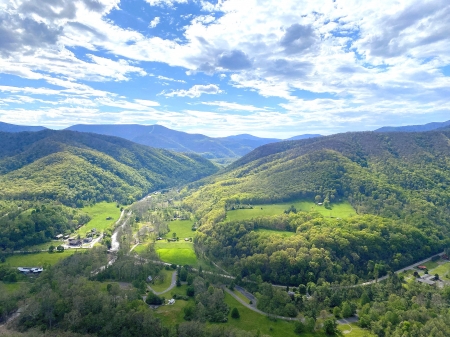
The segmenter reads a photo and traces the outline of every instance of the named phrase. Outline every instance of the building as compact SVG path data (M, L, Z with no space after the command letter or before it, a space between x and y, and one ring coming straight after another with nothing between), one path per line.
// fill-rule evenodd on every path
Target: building
M422 270L427 270L427 267L422 265L416 267L419 269Z
M175 303L175 299L170 299L168 302L169 305L173 305Z
M58 240L64 239L63 238L63 234L59 234L54 237Z
M40 274L43 270L43 268L33 267L17 267L18 271L24 274L31 274L29 273L36 274Z
M146 281L150 283L150 282L154 281L153 280L152 276L148 276L146 280Z
M69 240L69 245L74 246L80 246L82 243L80 239L72 238L70 239Z

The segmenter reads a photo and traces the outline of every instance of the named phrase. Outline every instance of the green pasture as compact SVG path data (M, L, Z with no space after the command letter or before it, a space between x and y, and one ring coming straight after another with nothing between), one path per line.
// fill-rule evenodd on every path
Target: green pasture
M233 290L233 293L246 303L248 303L249 305L250 300L240 292L236 290Z
M20 289L21 287L24 283L19 282L11 283L5 283L0 281L0 292L2 292L4 291L8 293L12 293Z
M338 329L343 333L343 336L350 337L374 337L376 336L369 331L365 329L359 328L356 324L352 323L351 323L349 324L338 325Z
M187 242L171 242L170 243L164 242L157 242L155 248L160 258L163 262L171 263L179 265L197 265L197 258L195 254L193 243Z
M431 260L422 264L425 266L426 266L430 274L430 270L431 270L438 267L439 265L437 261L431 261Z
M256 232L262 234L269 236L270 235L278 235L286 238L290 237L296 234L293 232L285 231L281 231L265 229L257 229Z
M445 262L445 263L438 265L438 266L431 270L429 270L429 274L434 275L434 274L438 274L441 279L448 279L450 278L446 275L450 276L450 262Z
M167 224L169 225L170 232L165 235L164 238L172 238L173 233L177 233L175 235L181 239L187 238L194 237L194 236L196 232L191 230L194 223L194 221L188 220L173 220L175 221L171 221Z
M80 228L77 233L83 236L94 228L96 228L98 232L102 232L108 228L112 228L114 224L119 218L121 213L120 208L116 208L116 203L101 202L92 206L86 207L81 210L91 216L91 220L85 225ZM113 219L108 220L106 219L110 217Z
M162 271L161 269L160 275L164 275L164 280L159 279L155 278L154 283L155 284L150 284L150 287L156 292L161 292L167 289L171 284L172 276L175 271L173 270L167 270L163 269Z
M226 220L230 221L237 220L243 220L266 216L280 215L292 205L299 211L312 212L317 212L327 217L346 218L357 214L352 206L348 202L334 203L331 204L331 209L328 209L323 206L319 206L313 202L307 201L294 201L292 202L262 205L253 205L253 209L241 209L228 211L227 214Z
M40 267L46 264L54 265L60 260L65 258L75 253L77 249L68 249L61 253L57 252L50 253L46 252L35 253L31 254L18 254L12 255L6 258L5 264L8 264L12 267Z
M249 309L244 306L229 294L225 292L225 302L229 305L230 309L228 320L225 324L247 331L257 331L259 330L262 335L267 335L275 337L280 337L299 336L294 331L294 323L292 322L281 320L272 320L265 316L255 312ZM240 319L235 319L231 318L231 311L235 306L240 314ZM301 336L308 336L305 334Z
M161 319L162 323L167 326L168 325L172 326L176 324L180 324L187 321L184 320L184 308L190 303L194 303L193 298L188 301L180 300L176 300L173 305L166 305L158 307L155 311L157 317ZM163 297L167 296L164 293ZM166 297L167 300L170 297ZM185 295L185 292L182 294Z

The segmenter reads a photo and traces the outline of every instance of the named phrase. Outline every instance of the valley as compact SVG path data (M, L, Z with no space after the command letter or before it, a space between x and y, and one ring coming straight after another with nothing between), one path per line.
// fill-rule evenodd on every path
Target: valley
M4 300L10 303L2 317L8 317L24 298L37 308L46 291L50 273L59 281L50 298L56 301L67 291L62 285L67 279L69 288L90 303L95 300L113 304L109 315L116 315L115 310L125 310L130 316L136 310L163 329L172 329L175 322L193 330L196 323L207 335L218 329L234 329L243 336L324 336L341 332L349 336L377 336L389 326L402 330L400 317L412 317L418 294L435 298L417 331L423 331L446 320L439 313L448 306L450 264L443 256L449 253L448 209L450 175L448 171L450 130L425 133L355 133L264 145L223 169L198 156L161 152L112 137L66 132L25 133L20 150L14 146L18 136L3 135L6 142L0 157L3 183L0 214L1 246L0 285L9 290ZM68 326L74 331L102 336L111 332L112 326L106 324L98 328L85 321L86 314L71 301L65 301L66 309L49 319L43 313L35 316L28 309L15 320L20 326L25 321L59 327ZM41 276L20 275L16 270L20 266L45 266ZM44 150L49 142L58 144L55 150L29 155L36 146ZM392 318L391 302L409 298ZM27 295L28 283L36 283L38 295ZM68 317L75 310L84 324L78 325ZM56 235L68 237L76 241L54 240ZM79 294L74 285L79 283L86 295ZM72 170L73 163L79 163L77 175ZM103 289L97 296L91 295L96 288ZM17 280L25 286L13 286Z

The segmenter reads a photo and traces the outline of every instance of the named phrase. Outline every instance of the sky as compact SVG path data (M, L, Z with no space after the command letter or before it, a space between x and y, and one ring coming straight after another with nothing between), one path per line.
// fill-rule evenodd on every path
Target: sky
M76 124L159 124L173 129L215 137L246 133L262 137L286 138L305 133L333 134L338 132L372 130L381 127L445 121L450 119L450 2L446 0L383 0L371 1L349 0L218 0L0 0L0 121L22 125L38 125L59 129Z

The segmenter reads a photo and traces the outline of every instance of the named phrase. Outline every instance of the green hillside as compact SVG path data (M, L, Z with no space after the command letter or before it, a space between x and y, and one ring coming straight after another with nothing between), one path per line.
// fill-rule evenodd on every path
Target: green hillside
M185 205L194 211L201 224L197 244L214 259L220 260L240 275L261 275L265 281L295 284L325 280L329 282L373 277L441 251L449 245L448 233L450 193L448 189L450 185L450 130L422 133L349 133L313 139L272 144L261 147L231 165L225 172L192 185L186 192ZM329 220L317 213L302 213L281 217L261 217L251 220L247 217L227 217L227 212L244 207L285 202L286 206L296 200L304 200L323 204L331 209L340 202L348 201L359 215L347 219ZM297 235L284 239L263 237L257 232L257 228L297 231Z
M71 206L78 206L103 200L110 201L116 200L122 203L128 203L151 191L171 186L175 186L204 177L217 171L213 164L201 157L193 154L180 154L136 144L126 140L114 137L66 131L53 131L48 130L34 133L0 133L0 195L2 199L28 200L45 199L57 200Z

